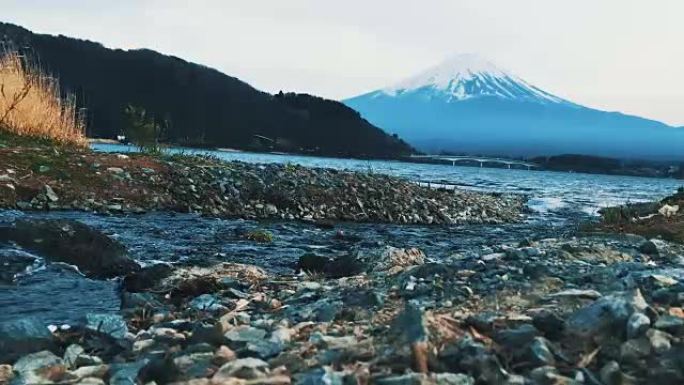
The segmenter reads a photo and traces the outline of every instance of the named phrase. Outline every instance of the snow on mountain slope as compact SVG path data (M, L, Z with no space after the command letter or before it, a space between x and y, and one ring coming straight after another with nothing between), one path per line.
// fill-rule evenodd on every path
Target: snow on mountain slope
M514 156L531 156L569 154L579 154L629 158L660 159L684 159L684 130L651 120L619 113L602 111L582 106L551 94L475 55L455 55L440 64L391 86L342 101L348 106L355 109L368 121L390 133L397 134L418 149L434 153L443 151L463 153Z
M433 96L445 97L449 101L454 100L458 101L476 97L491 96L507 99L523 100L544 103L567 103L567 101L536 88L522 79L499 68L489 61L475 54L461 54L453 56L440 64L382 90L386 95L393 96L404 95L421 91L431 91Z

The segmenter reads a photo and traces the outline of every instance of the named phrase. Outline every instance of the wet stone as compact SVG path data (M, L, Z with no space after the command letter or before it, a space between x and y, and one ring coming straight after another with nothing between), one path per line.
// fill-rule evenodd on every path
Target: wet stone
M255 356L262 359L268 359L276 356L283 351L283 345L279 343L271 341L265 340L258 340L256 341L252 341L247 343L245 348L240 352L245 351L247 355L251 356Z
M539 335L539 331L532 325L528 324L524 324L514 329L508 329L500 331L495 335L495 340L504 347L515 350L530 343L535 337Z
M665 331L669 333L677 335L684 334L684 319L676 316L664 315L659 317L656 321L654 325L655 328Z
M220 323L214 323L214 324L202 322L197 322L193 327L191 336L189 342L194 344L201 343L206 343L211 345L218 346L224 343L225 339L222 327Z
M117 314L104 314L88 313L85 318L85 325L87 329L102 334L107 335L115 339L123 339L128 331L126 322L122 316Z
M428 337L428 333L424 317L423 312L417 305L411 302L407 302L404 311L396 317L392 324L392 332L400 341L404 341L408 343L412 343L426 341Z
M640 291L637 289L632 291L620 292L605 296L597 300L593 303L575 312L568 320L567 326L566 330L572 335L582 338L588 338L599 334L614 335L619 335L624 333L629 317L635 312L639 312L645 310L648 306Z
M109 385L137 385L138 376L141 370L150 362L146 359L144 360L121 364L115 364L110 367L110 374Z
M76 361L79 355L85 354L85 350L81 346L76 344L72 344L67 347L64 354L64 362L68 368L77 368Z
M430 383L427 375L420 373L411 373L403 375L397 376L392 376L378 379L374 382L378 385L426 385Z
M11 365L0 365L0 384L5 385L9 384L12 380L14 378L14 374L13 369Z
M636 312L630 316L627 322L627 338L632 339L636 338L643 334L650 326L650 319L646 315L642 313Z
M301 374L297 380L295 385L345 385L344 379L345 380L343 373L332 371L329 366L322 368L318 368L306 373Z
M189 306L194 309L201 311L216 312L220 312L228 309L224 306L223 306L219 298L211 294L202 294L189 302Z
M212 380L219 383L222 381L227 380L233 377L245 379L253 379L263 377L266 375L269 367L268 363L260 359L254 358L242 358L227 363L220 367L213 377Z
M264 339L267 333L265 330L249 326L238 326L226 332L224 335L227 340L234 342L250 342L259 341Z
M64 376L66 372L66 368L61 358L48 351L42 351L40 352L27 355L18 360L14 365L14 370L21 379L21 383L28 384L39 384L59 382Z
M620 356L622 361L636 361L645 357L649 356L651 353L651 345L649 340L645 338L639 338L626 341L620 347Z
M54 343L53 336L41 320L34 318L24 318L6 322L0 324L0 363L8 363L20 357L25 354L45 349L50 349L54 347Z
M672 336L666 333L659 330L653 329L649 329L646 333L646 337L649 341L654 352L660 354L667 352L671 349L671 342Z
M565 327L565 320L556 314L552 312L548 311L543 311L533 316L533 325L539 330L548 338L555 340L561 338L563 334Z
M475 383L474 379L470 376L464 374L444 373L439 373L434 375L434 379L435 385L474 385Z
M657 245L652 241L646 241L639 246L639 251L645 254L658 256L659 252Z
M547 365L551 366L555 365L555 359L553 354L549 347L547 340L541 337L535 337L533 341L529 344L527 357L531 363L535 366L543 366Z

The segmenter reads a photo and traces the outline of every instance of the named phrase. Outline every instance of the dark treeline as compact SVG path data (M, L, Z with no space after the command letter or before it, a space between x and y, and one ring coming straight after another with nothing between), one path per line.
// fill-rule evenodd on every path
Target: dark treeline
M112 50L93 42L59 36L37 34L12 24L0 23L0 37L5 44L17 49L49 73L58 78L64 92L75 93L79 106L85 109L90 137L112 138L121 133L125 122L124 110L129 104L143 108L160 122L164 122L164 140L172 143L213 147L232 147L244 149L292 151L326 155L369 157L396 157L413 151L406 143L385 133L365 120L355 111L337 102L309 95L289 93L274 95L257 90L246 83L213 69L149 50Z

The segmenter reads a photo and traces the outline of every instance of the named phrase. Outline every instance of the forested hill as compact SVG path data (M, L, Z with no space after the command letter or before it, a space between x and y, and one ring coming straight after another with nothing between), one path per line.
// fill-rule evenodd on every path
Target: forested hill
M215 147L231 147L244 149L294 151L325 155L368 157L394 157L409 153L413 150L404 142L387 134L360 117L357 112L340 103L309 95L289 93L274 95L257 90L246 83L213 69L149 50L113 50L93 42L60 36L37 34L15 25L0 22L0 39L19 50L49 73L58 78L63 91L75 93L79 107L85 108L90 137L112 138L121 133L124 123L124 109L129 104L144 108L158 120L168 123L164 136L165 140L173 143Z

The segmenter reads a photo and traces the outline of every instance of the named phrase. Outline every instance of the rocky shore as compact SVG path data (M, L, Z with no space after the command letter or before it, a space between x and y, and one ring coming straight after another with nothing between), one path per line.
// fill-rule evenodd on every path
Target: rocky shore
M33 221L0 229L4 241L13 241L53 261L71 263L93 279L121 274L122 308L120 314L85 314L79 324L45 326L33 319L20 319L0 326L0 383L25 384L270 384L380 384L384 385L437 384L681 384L684 380L684 274L681 269L684 245L637 237L594 234L564 239L553 238L499 245L464 254L430 256L417 249L378 248L372 251L353 251L334 257L303 254L293 274L274 275L256 266L227 263L204 267L159 264L143 268L131 262L116 241L101 237L93 230L70 221ZM48 252L62 247L58 255Z
M517 196L502 196L465 191L429 188L402 179L377 174L306 168L293 165L258 165L236 162L223 162L216 159L185 156L153 156L96 153L55 147L25 147L0 147L0 208L25 210L78 210L102 213L141 213L151 211L193 212L211 216L230 218L428 224L497 223L519 220L525 199Z
M76 220L16 216L14 220L0 224L0 244L12 246L6 256L0 248L0 286L16 285L38 265L77 273L89 281L116 284L120 310L107 312L85 312L78 321L48 325L41 319L16 317L0 323L0 384L233 385L444 385L585 384L684 384L684 246L679 239L684 191L659 202L603 210L603 221L567 236L478 243L460 251L426 245L426 249L392 247L381 243L347 244L332 254L313 247L303 250L297 264L276 273L259 266L225 262L220 254L199 264L187 259L139 263L119 240ZM341 231L334 232L337 221L424 224L502 223L521 220L524 198L431 188L383 175L281 165L257 165L196 157L101 154L57 147L0 147L0 209L89 211L113 214L132 214L153 211L189 212L213 217L312 221L331 229L329 236L350 239ZM239 236L242 241L270 243L271 233L251 230Z

